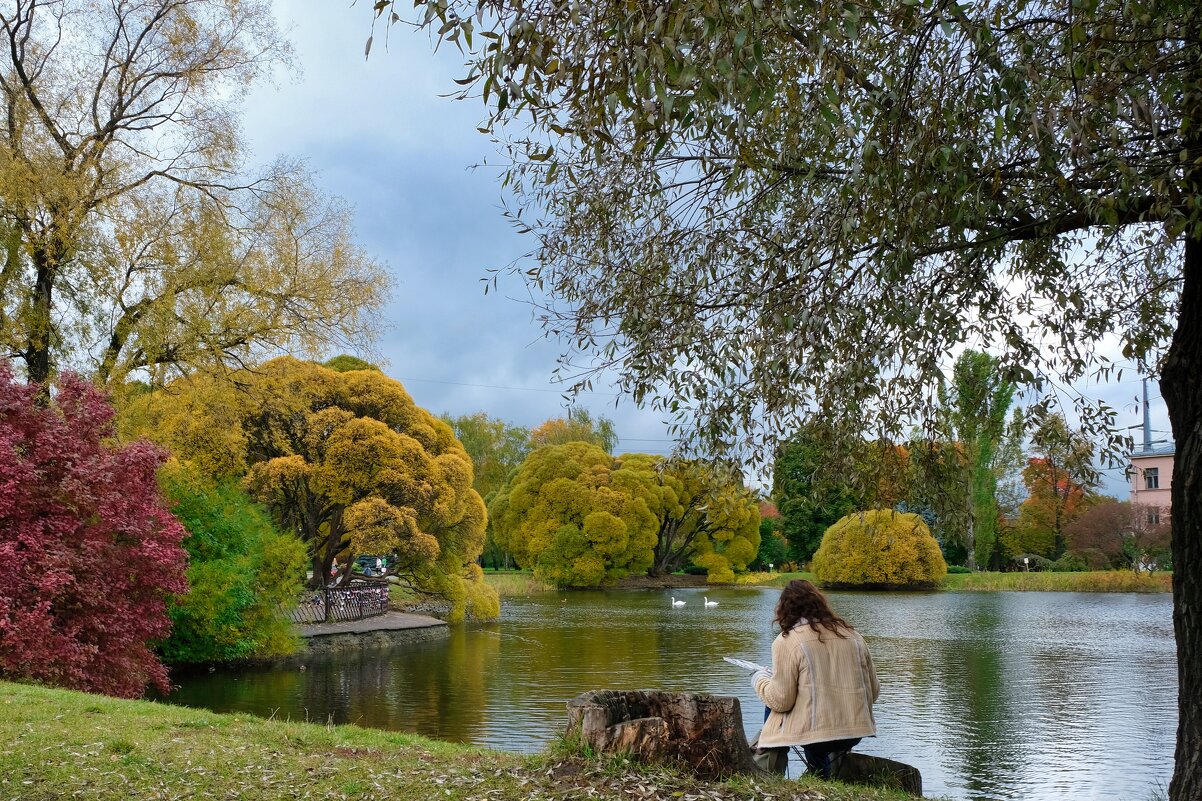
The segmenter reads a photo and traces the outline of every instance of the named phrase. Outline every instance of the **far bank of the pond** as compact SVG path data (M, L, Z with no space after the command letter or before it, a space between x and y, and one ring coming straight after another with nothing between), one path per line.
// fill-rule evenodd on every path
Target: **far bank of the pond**
M666 770L632 766L624 762L587 760L560 750L529 757L434 741L420 736L346 726L329 726L272 720L0 682L0 799L42 799L84 797L98 801L203 797L244 799L248 801L288 798L417 801L439 798L455 800L525 801L587 797L607 801L635 798L702 798L725 801L770 797L784 801L904 801L907 797L894 792L814 782L743 778L709 784Z
M983 591L1172 593L1172 573L1166 572L1151 574L1127 571L1057 572L1017 572L948 573L941 588L952 591ZM817 580L811 572L754 572L738 576L734 585L708 585L704 576L679 574L656 577L642 575L625 577L610 589L676 589L729 586L782 587L793 579ZM528 595L541 592L566 592L538 580L529 571L513 571L499 572L485 571L485 579L502 597Z

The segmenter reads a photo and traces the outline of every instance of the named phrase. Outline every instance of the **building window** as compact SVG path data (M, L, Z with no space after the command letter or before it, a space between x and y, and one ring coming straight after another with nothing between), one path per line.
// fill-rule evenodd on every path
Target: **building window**
M1150 490L1155 490L1159 488L1159 472L1158 468L1148 468L1144 470L1145 489Z
M1160 513L1159 509L1149 509L1146 514L1146 520L1148 525L1152 526L1156 526L1160 524Z

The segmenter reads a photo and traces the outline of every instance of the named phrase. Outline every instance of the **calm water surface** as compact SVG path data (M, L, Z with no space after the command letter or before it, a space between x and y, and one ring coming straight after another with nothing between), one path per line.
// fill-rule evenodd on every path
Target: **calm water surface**
M864 740L858 750L907 762L921 769L926 795L963 799L1106 799L1149 801L1165 788L1171 775L1176 722L1176 664L1169 595L1013 593L831 594L832 603L868 640L883 689L876 707L879 737ZM733 589L674 591L688 605L672 609L667 591L582 592L506 599L499 623L453 627L449 637L396 650L311 662L304 670L234 671L181 677L172 702L224 711L238 710L296 720L359 724L513 751L536 751L565 726L565 702L581 692L602 688L688 690L739 696L750 740L763 714L746 674L720 660L727 654L767 663L774 634L769 624L777 590ZM704 608L703 593L720 606Z

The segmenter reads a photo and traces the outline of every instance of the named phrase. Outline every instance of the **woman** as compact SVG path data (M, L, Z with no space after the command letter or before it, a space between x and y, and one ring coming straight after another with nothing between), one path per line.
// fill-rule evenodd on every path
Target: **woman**
M809 770L827 780L832 776L832 756L846 753L864 737L877 734L871 707L879 695L879 686L868 649L859 633L831 610L824 597L810 581L793 580L785 587L776 607L774 623L782 630L772 645L772 669L755 672L752 679L756 693L770 710L755 745L756 763L766 770L784 774L789 746L803 746Z

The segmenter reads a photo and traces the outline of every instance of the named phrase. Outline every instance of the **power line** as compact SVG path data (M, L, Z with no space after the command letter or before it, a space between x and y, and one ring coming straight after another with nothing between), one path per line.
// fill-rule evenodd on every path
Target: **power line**
M528 387L519 387L499 385L490 385L430 379L397 377L397 380L403 383L415 382L420 383L429 383L476 388L486 388L490 389L548 393L563 395L569 391L566 389L562 390ZM613 394L583 390L574 394L614 397Z

